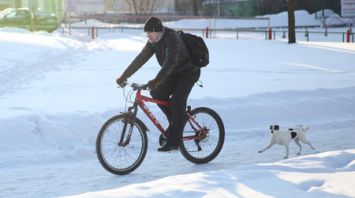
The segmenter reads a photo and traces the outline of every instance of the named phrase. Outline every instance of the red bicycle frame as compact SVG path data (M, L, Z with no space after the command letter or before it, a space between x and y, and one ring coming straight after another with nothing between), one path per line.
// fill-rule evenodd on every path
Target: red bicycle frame
M165 137L168 137L168 135L157 119L145 104L145 102L149 102L165 106L171 106L172 104L171 102L167 101L159 100L144 96L141 94L141 90L136 91L136 101L135 101L138 105L154 124ZM202 139L206 134L206 130L190 115L188 111L187 110L186 114L188 118L188 121L190 125L194 130L199 132L198 134L189 136L182 137L182 141L189 140L195 140Z

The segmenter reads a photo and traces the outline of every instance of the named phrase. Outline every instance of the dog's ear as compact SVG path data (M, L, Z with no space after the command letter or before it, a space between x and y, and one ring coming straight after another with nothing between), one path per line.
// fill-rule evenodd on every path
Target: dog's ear
M274 130L279 130L279 125L275 125L274 128Z

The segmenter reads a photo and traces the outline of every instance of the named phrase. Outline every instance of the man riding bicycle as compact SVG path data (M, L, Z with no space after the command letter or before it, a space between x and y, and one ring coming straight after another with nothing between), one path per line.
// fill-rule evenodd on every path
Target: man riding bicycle
M160 18L155 17L151 17L145 22L144 29L147 35L148 41L142 50L116 81L119 86L124 86L127 79L131 76L139 69L155 54L158 62L160 64L161 68L156 77L148 82L151 96L155 99L170 101L172 106L159 106L166 116L169 122L169 126L167 129L168 135L166 144L162 145L158 150L164 152L166 151L177 150L180 143L183 129L186 119L185 112L187 99L195 82L200 78L200 68L189 61L189 53L183 41L177 32L167 27L163 26Z

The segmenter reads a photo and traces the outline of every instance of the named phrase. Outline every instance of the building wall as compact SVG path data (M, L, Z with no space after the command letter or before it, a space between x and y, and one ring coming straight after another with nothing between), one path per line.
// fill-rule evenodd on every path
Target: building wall
M80 14L85 13L104 13L106 10L106 1L104 0L65 0L64 3L64 10L72 15Z
M6 9L6 8L15 7L15 2L12 0L0 0L0 11Z
M95 14L110 13L117 13L119 14L134 13L134 9L127 4L127 0L64 0L64 8L65 12L69 12L73 15L82 15L86 13L88 14L97 13ZM155 0L155 4L157 8L156 12L174 12L175 8L174 7L174 0Z

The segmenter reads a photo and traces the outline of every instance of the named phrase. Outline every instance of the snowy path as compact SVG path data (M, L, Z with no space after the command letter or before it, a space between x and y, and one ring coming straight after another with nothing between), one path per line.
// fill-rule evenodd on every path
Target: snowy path
M207 171L223 171L247 165L279 161L284 155L284 147L276 146L262 154L256 152L267 145L269 141L269 124L279 124L283 126L292 126L296 124L311 125L311 130L307 135L319 152L354 148L355 130L355 75L353 65L355 50L340 51L301 43L289 48L284 42L219 40L208 40L209 48L214 52L210 66L204 70L202 78L205 89L195 88L188 103L194 106L210 106L222 116L227 130L225 145L220 155L213 162L203 165L194 165L184 159L180 153L164 154L156 152L158 135L152 124L147 127L152 131L149 135L149 150L143 164L132 174L122 177L112 175L103 169L96 159L95 150L95 139L99 128L105 120L123 110L124 100L121 90L117 90L114 82L116 77L138 52L144 43L145 37L124 35L118 38L114 37L85 44L68 41L56 43L49 49L36 48L38 44L33 44L35 51L33 59L27 62L15 61L14 52L8 60L1 59L0 65L9 65L1 68L0 113L1 158L0 163L0 197L54 197L76 195L88 192L114 189L132 184L146 182L171 176ZM158 68L154 58L131 80L141 82L145 82L153 77ZM296 145L290 144L290 157L295 158ZM10 43L7 47L21 51L23 46ZM314 154L305 145L304 154ZM157 107L152 106L153 113L157 111ZM144 116L140 115L144 122L148 122ZM249 55L256 54L258 59ZM275 57L275 51L281 55ZM333 60L342 60L340 63Z
M114 176L104 170L96 159L94 143L97 130L94 126L99 126L107 115L89 115L81 117L79 115L63 116L62 127L58 124L54 127L73 130L66 133L62 133L63 137L43 134L32 134L29 139L29 144L25 148L29 148L29 153L23 152L21 148L13 148L11 153L4 155L6 159L1 164L4 168L0 169L0 178L8 178L0 182L1 189L0 197L11 195L15 197L53 197L73 195L96 191L108 190L136 183L148 182L170 176L199 172L225 170L253 164L278 161L284 154L284 148L280 146L275 146L266 153L258 154L257 151L268 143L269 137L267 126L260 128L263 115L259 115L261 120L239 109L247 106L250 112L254 108L258 108L262 112L268 112L260 106L260 102L264 100L264 108L277 109L280 104L287 106L281 100L274 104L272 98L279 94L269 94L268 97L250 99L229 101L223 100L219 102L227 102L230 108L220 107L218 102L212 103L225 119L227 130L225 146L218 158L209 164L201 165L194 165L184 159L180 153L163 154L156 151L158 138L156 130L150 126L149 141L149 150L143 164L132 174L121 177ZM328 116L321 117L322 112L315 110L309 118L305 118L312 127L307 136L317 148L317 152L353 148L355 118L350 115L338 115L330 111ZM302 95L298 92L291 92L290 95L298 93L302 102L296 107L303 110L307 106L312 105L315 97L320 101L337 101L335 108L349 108L354 109L354 105L350 106L349 100L355 101L355 95L347 89L343 90L331 91L311 97L305 91ZM38 120L38 128L55 131L47 122L53 122L56 117L49 116ZM290 147L291 151L291 158L296 157L296 146L292 143ZM69 123L63 117L75 117L75 123ZM315 153L305 146L303 154L310 154ZM254 120L254 125L247 126L246 120ZM76 136L67 135L75 131L80 134ZM60 142L66 142L65 148L60 146ZM38 139L42 141L42 146L38 145ZM90 125L85 124L87 120L91 120ZM288 122L287 118L281 121ZM303 112L294 111L295 114ZM329 115L332 119L327 121ZM80 135L85 138L80 140ZM192 101L197 104L200 101ZM76 122L77 126L73 126Z

